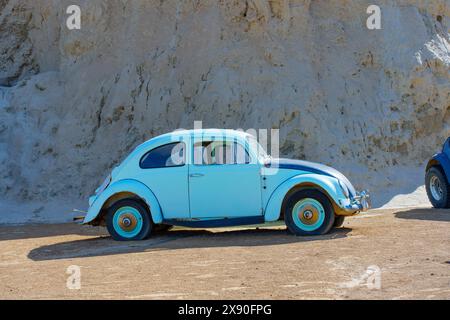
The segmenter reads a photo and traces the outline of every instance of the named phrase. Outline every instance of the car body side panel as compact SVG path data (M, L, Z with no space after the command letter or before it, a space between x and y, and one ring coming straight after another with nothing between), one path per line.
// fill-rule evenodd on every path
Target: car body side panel
M228 165L192 165L190 168L189 189L191 218L234 217L239 217L262 216L261 189L260 165L250 164L230 164Z
M283 201L287 193L295 186L305 184L317 186L324 190L335 203L340 205L342 201L345 197L337 184L337 179L326 176L315 174L301 174L290 178L285 181L278 186L271 195L265 208L265 221L275 221L279 219ZM332 182L336 179L336 184Z
M150 189L142 183L136 180L130 179L125 179L114 182L105 189L95 200L92 205L88 210L88 212L83 222L85 224L93 221L97 217L101 210L104 204L110 197L122 192L132 193L144 200L149 207L152 218L154 223L161 223L163 219L161 209L158 200Z
M261 180L260 169L261 165L258 161L257 156L250 150L247 142L243 137L208 133L209 134L197 134L192 137L192 144L190 148L191 154L191 163L189 166L189 190L191 218L201 219L208 218L230 218L260 216L262 217L263 211L261 196ZM212 141L210 140L221 141L235 142L246 149L250 157L253 161L249 164L223 164L203 165L201 159L194 159L193 145L200 141Z

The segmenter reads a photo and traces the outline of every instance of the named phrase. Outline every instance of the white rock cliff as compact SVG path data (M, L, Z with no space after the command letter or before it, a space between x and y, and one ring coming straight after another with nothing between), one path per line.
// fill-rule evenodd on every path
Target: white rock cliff
M326 0L217 0L160 1L126 0L0 0L0 190L1 222L68 220L71 207L86 206L86 199L108 172L138 144L156 135L179 128L193 128L194 121L202 120L205 127L280 129L281 155L326 163L342 171L360 188L370 188L375 204L381 206L400 194L413 192L421 188L425 161L438 150L450 131L450 0L421 1L417 0L376 1L381 9L382 30L368 30L366 8L375 1ZM66 26L66 7L78 3L82 12L82 30L69 30Z

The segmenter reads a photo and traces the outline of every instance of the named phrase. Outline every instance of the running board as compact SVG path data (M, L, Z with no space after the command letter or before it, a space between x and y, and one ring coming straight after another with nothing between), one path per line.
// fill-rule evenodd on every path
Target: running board
M197 220L175 219L168 219L163 221L164 224L194 228L213 228L235 226L260 224L265 222L264 216L253 216L249 217L224 218L212 219Z

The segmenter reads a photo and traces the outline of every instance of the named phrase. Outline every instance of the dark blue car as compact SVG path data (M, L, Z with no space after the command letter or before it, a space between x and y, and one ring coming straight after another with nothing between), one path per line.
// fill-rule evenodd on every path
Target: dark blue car
M450 208L450 138L448 138L444 144L442 152L434 155L427 165L426 170L425 184L428 197L430 201L435 208Z

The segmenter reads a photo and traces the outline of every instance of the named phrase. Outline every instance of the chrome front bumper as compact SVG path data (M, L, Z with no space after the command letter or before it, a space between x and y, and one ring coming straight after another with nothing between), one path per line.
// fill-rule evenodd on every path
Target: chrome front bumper
M351 212L363 211L363 212L367 211L371 208L371 204L370 195L367 190L362 190L364 191L359 192L356 196L351 199L351 204L345 208L346 211Z

